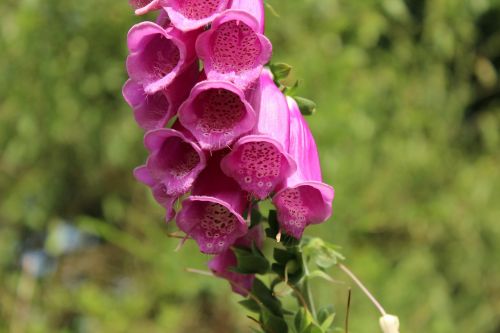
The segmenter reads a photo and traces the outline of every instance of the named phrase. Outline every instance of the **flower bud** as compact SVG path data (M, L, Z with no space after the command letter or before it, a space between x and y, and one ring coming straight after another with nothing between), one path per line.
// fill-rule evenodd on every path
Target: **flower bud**
M399 320L397 316L387 314L380 318L379 322L383 333L399 333Z

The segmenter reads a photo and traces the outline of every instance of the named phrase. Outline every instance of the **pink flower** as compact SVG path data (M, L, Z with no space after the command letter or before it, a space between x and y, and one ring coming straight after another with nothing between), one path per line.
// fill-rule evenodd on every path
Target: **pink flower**
M135 14L138 15L143 15L149 12L154 11L159 9L166 4L167 1L163 0L129 0L130 5L135 9Z
M248 231L247 223L241 215L248 207L247 193L241 191L237 183L223 174L219 166L222 154L218 153L212 157L204 171L200 174L193 187L192 196L183 201L181 210L177 216L177 223L178 227L197 242L201 252L208 254L217 254L226 250Z
M298 239L301 237L306 225L322 223L331 216L332 210L332 204L334 196L334 189L330 186L322 182L320 163L316 144L308 126L300 112L296 102L291 98L287 96L287 101L289 106L291 115L290 126L290 153L297 163L297 171L280 186L281 188L273 198L273 202L277 209L278 221L282 229L288 234Z
M290 136L289 129L290 117L287 102L284 95L275 84L269 70L265 69L261 74L259 84L254 94L253 103L255 109L258 113L257 125L252 135L245 136L239 139L233 147L230 153L222 160L221 167L225 174L236 180L243 189L260 199L265 199L275 188L278 184L282 182L296 170L296 164L288 153Z
M165 8L174 26L183 31L188 31L197 29L210 23L217 15L228 7L229 0L169 0Z
M268 62L272 54L272 46L270 41L263 35L260 32L262 28L256 18L247 12L239 10L227 10L217 17L212 24L211 29L201 34L196 43L196 50L199 57L204 62L204 66L208 79L215 80L226 80L234 83L239 87L244 90L249 87L251 83L257 80L264 64Z
M230 269L237 266L237 259L232 249L228 249L214 257L208 264L209 269L217 276L228 280L234 292L246 297L251 289L256 275L250 274L242 274L230 271ZM235 241L235 246L249 248L254 244L259 248L262 247L264 237L262 229L259 224L248 231L247 235Z
M134 174L138 180L151 187L155 198L161 205L167 209L167 220L173 218L173 205L180 195L184 194L190 190L196 178L206 166L206 159L205 155L199 147L179 130L171 129L157 129L147 133L144 140L146 148L151 152L145 166L138 167L134 172Z
M147 94L153 94L168 87L176 77L195 61L194 43L197 35L195 32L187 33L183 33L176 29L171 27L165 29L156 23L150 22L142 22L132 27L128 34L128 46L130 53L127 59L127 70L129 75L132 80L144 86L144 89Z
M199 74L197 64L193 63L185 72L181 74L171 83L167 89L162 90L150 95L146 94L142 85L129 79L125 84L122 91L124 98L133 110L136 122L145 130L150 130L164 127L168 122L176 113L179 107L188 96L191 89L196 82Z
M222 81L204 81L199 83L193 88L189 97L181 106L179 110L179 120L182 125L189 130L198 141L201 147L204 149L213 151L222 149L232 144L235 139L252 130L256 122L256 118L254 110L246 100L243 92L231 83Z

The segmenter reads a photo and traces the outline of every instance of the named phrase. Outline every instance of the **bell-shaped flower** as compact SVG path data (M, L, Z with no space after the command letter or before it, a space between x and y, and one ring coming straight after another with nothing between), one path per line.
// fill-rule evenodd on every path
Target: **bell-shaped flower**
M250 104L246 101L244 93L234 85L228 82L222 81L209 81L208 80L199 83L193 88L188 99L183 103L179 109L179 122L194 135L203 149L212 151L222 149L228 147L240 136L251 131L254 127L256 123L256 117L255 112Z
M289 129L290 116L286 99L284 95L274 83L272 75L269 70L264 69L259 79L259 83L252 99L252 103L258 115L257 124L252 134L240 138L233 146L230 153L222 160L221 167L224 173L236 180L243 189L260 199L265 199L281 183L296 170L296 164L288 153L290 136Z
M234 244L236 240L246 234L248 229L247 224L242 215L248 207L247 193L243 192L235 181L224 175L220 169L220 152L210 159L206 168L199 176L193 186L192 195L183 201L182 208L178 214L176 219L178 227L197 242L201 252L208 254L220 254Z
M138 15L143 15L149 12L157 10L162 8L162 6L166 5L167 1L165 0L129 0L130 5L135 9L135 14Z
M234 292L246 297L251 290L255 278L255 274L243 274L231 271L231 268L237 267L237 258L232 249L227 249L210 260L208 264L209 269L218 277L226 279L231 285L233 292ZM235 246L239 247L250 248L253 244L258 247L262 247L263 239L264 238L262 229L259 224L248 231L247 235L235 241Z
M146 148L151 152L145 166L138 167L134 172L135 177L143 183L151 187L154 197L161 205L167 209L167 221L173 217L173 205L178 198L190 190L195 180L200 173L206 166L206 157L204 152L200 149L198 145L191 140L188 135L183 135L182 130L170 129L157 129L147 133L144 140Z
M164 28L157 24L152 22L142 22L132 27L128 34L128 46L130 53L127 59L127 70L129 75L132 80L144 86L144 89L147 94L152 94L168 87L176 77L192 64L195 60L195 55L194 44L197 36L197 32L184 33L174 28L170 27Z
M183 31L188 31L197 29L211 23L218 14L226 9L227 9L230 0L168 0L168 3L165 8L174 26Z
M133 110L136 122L146 131L165 127L169 120L176 114L179 107L188 96L190 91L196 82L199 74L197 64L193 63L185 72L181 74L170 84L168 88L149 95L144 91L144 87L135 81L129 80L125 83L122 91L124 98Z
M260 31L263 29L257 19L247 12L239 10L227 10L217 17L212 24L210 29L202 33L199 37L196 43L196 50L199 57L204 63L204 69L209 80L226 80L234 83L243 90L247 89L253 82L257 80L263 67L270 60L272 53L272 44Z
M278 219L281 229L289 235L299 239L307 225L322 223L330 217L332 212L332 204L334 196L334 189L330 186L322 182L320 163L316 144L309 128L298 107L297 103L291 97L287 97L290 113L290 146L289 151L291 155L297 163L297 171L280 186L281 189L277 192L273 198L273 203L277 209Z

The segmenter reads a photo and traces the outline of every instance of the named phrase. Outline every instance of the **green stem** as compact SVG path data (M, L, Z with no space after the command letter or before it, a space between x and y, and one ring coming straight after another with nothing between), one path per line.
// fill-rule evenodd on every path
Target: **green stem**
M309 309L313 318L316 323L317 321L317 316L312 291L309 284L309 270L307 266L307 260L303 257L302 256L304 271L305 269L305 275L302 287Z
M313 297L312 293L307 276L305 277L303 284L303 293L305 294L307 303L312 316L315 322L317 322L317 316Z

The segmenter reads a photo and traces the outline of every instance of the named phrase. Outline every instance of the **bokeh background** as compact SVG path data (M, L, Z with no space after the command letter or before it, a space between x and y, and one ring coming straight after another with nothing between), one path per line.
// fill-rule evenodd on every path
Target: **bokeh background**
M320 149L325 179L336 187L333 219L308 231L342 246L349 265L389 310L401 317L402 332L468 333L473 332L500 333L500 1L488 0L267 0L279 17L268 11L267 32L275 47L274 60L294 65L293 77L301 80L299 93L318 102L318 113L309 119ZM224 281L184 272L185 267L204 269L206 261L189 242L179 253L173 252L178 242L165 234L175 228L164 225L162 209L156 205L147 189L134 181L131 170L146 159L141 133L120 94L125 79L126 31L141 19L133 17L126 0L2 0L0 26L0 332L173 332L249 332L250 323ZM350 314L350 332L378 332L377 311L355 287ZM315 291L320 304L333 303L338 310L337 325L343 327L348 285L334 285L318 282ZM331 273L338 280L349 281L334 269Z

